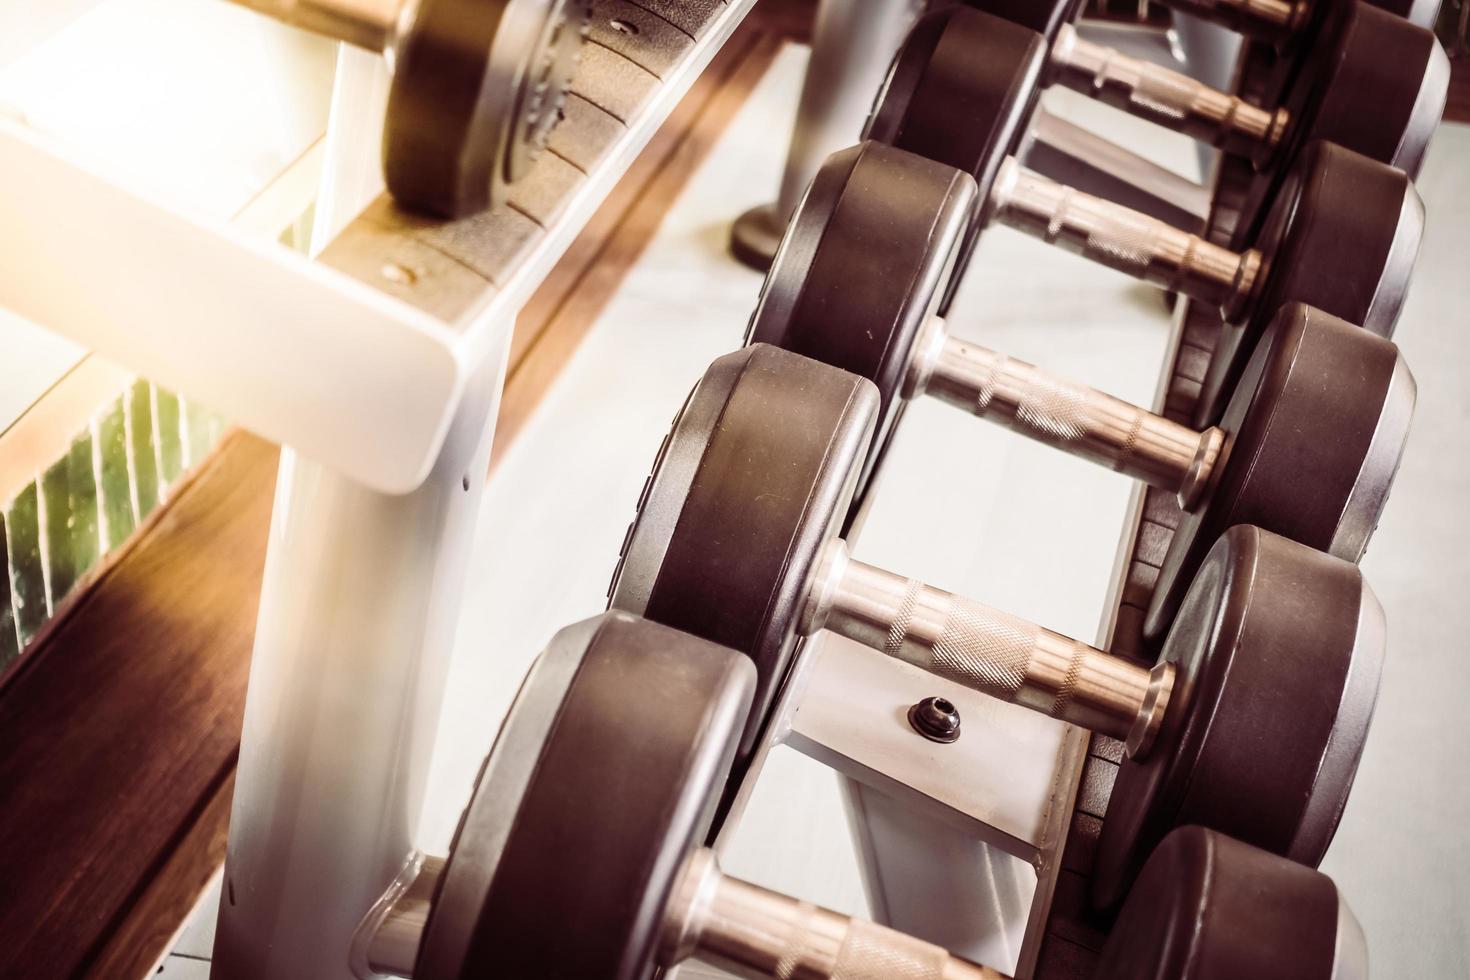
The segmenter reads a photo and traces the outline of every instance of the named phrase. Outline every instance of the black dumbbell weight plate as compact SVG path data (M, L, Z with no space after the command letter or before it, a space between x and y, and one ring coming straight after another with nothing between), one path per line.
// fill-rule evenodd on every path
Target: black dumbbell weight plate
M1291 86L1286 108L1294 121L1291 138L1297 145L1285 147L1288 158L1306 142L1319 139L1333 142L1415 174L1443 111L1448 85L1448 61L1430 31L1407 29L1395 15L1365 3L1349 3L1329 13L1320 41L1314 42L1299 65L1299 79Z
M1286 108L1293 118L1307 117L1308 124L1291 126L1290 142L1278 156L1291 159L1311 140L1320 139L1354 149L1372 159L1389 162L1414 178L1421 166L1430 139L1442 115L1448 90L1448 59L1429 31L1384 30L1384 18L1393 21L1392 15L1367 4L1348 4L1330 16L1341 39L1338 44L1311 47L1297 73L1316 84L1287 84ZM1241 250L1260 239L1273 201L1281 194L1283 181L1290 178L1288 169L1276 168L1253 179L1231 246Z
M1221 980L1246 976L1256 980L1339 980L1368 977L1366 945L1357 924L1329 877L1218 833L1191 826L1172 831L1150 858L1110 934L1094 980Z
M875 382L883 405L874 446L883 446L898 410L916 336L935 313L939 287L948 276L974 200L972 179L954 168L869 140L835 155L819 170L774 259L748 330L747 343L766 343L821 360Z
M1141 760L1124 762L1109 800L1092 879L1093 900L1104 908L1119 903L1155 845L1175 826L1200 823L1309 865L1319 862L1332 838L1354 776L1376 698L1384 641L1382 612L1355 566L1251 527L1235 526L1219 541L1204 562L1164 647L1163 659L1176 664L1176 683L1157 742Z
M970 173L977 183L977 205L956 262L956 272L945 287L938 309L946 312L987 217L984 210L997 171L1030 119L1039 90L1038 82L1046 54L1044 40L1035 32L1007 21L985 17L954 17L944 12L921 18L897 54L862 135Z
M559 632L524 685L478 780L461 823L430 914L414 975L422 980L474 980L491 976L536 977L551 980L642 980L653 975L653 960L667 902L687 855L703 841L749 705L754 673L745 657L683 633L621 613L610 613Z
M1197 568L1220 535L1236 524L1258 525L1349 561L1360 559L1386 502L1407 438L1417 391L1412 376L1394 344L1313 308L1295 304L1282 308L1264 337L1221 423L1227 437L1217 469L1221 475L1197 508L1181 516L1152 595L1144 635L1154 641L1165 633Z
M809 579L825 545L839 532L877 416L878 398L870 382L767 345L754 345L717 359L704 376L678 419L627 540L619 573L612 587L611 606L649 618L743 652L755 660L759 679L750 723L742 738L736 769L742 768L789 665Z
M1306 303L1381 336L1391 336L1405 297L1423 230L1424 208L1412 184L1402 172L1332 144L1317 142L1306 150L1275 203L1259 244L1264 263L1248 311L1222 328L1204 380L1194 422L1202 428L1220 419L1264 330L1286 303Z
M503 201L508 185L523 176L546 145L552 128L560 117L587 26L592 0L420 0L412 25L398 45L384 131L384 168L389 191L405 206L452 218L476 213Z

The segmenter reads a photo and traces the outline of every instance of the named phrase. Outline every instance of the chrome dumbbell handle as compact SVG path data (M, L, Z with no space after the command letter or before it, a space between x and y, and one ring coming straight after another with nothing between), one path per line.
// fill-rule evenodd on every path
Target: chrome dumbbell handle
M1158 220L1057 183L1023 168L1012 156L1003 162L991 189L987 207L993 219L1133 276L1220 307L1223 315L1234 322L1242 315L1254 291L1261 266L1261 255L1253 249L1237 254Z
M668 906L659 960L666 968L693 957L744 977L816 980L1005 980L1002 974L953 956L942 948L877 924L851 918L722 874L711 851L699 849L688 860Z
M281 22L371 51L389 51L402 25L411 12L412 0L232 0L239 5L247 7Z
M1277 43L1290 39L1304 27L1311 13L1312 0L1164 0L1164 5L1178 12L1193 15L1255 38Z
M1215 427L1199 432L1090 387L1051 375L1024 361L946 335L938 320L931 325L934 335L920 338L910 393L925 392L960 409L994 421L1032 439L1105 466L1175 494L1184 510L1192 509L1208 487L1225 440L1222 431Z
M1072 25L1063 25L1051 50L1051 70L1057 82L1113 106L1232 153L1244 155L1264 164L1282 140L1289 118L1286 108L1268 111L1164 66L1125 55L1116 49L1084 40Z
M824 628L977 691L1126 741L1129 753L1138 757L1149 750L1161 724L1173 685L1172 663L1146 668L998 610L853 559L841 541L835 541L823 557L810 592L802 626L807 634Z

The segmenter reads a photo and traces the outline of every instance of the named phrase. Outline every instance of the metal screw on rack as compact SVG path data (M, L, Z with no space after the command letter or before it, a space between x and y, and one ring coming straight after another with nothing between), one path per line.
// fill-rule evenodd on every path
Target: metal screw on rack
M944 744L954 743L961 735L961 719L957 706L943 697L931 696L922 699L911 706L907 714L908 721L915 731L928 740Z

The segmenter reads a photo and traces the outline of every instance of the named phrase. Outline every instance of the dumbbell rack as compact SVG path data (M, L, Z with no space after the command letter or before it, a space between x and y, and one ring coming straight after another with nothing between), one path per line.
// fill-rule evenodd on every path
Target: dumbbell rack
M426 221L400 212L383 196L339 209L351 219L315 262L169 212L14 121L0 121L0 168L10 178L0 192L0 258L6 266L0 303L147 376L166 382L284 446L242 742L215 975L345 978L359 921L412 857L413 831L422 795L509 345L517 312L743 18L755 0L632 3L606 0L595 5L594 29L551 149L503 208L459 222ZM334 121L337 139L371 146L374 78L366 77Z
M1088 977L1106 938L1107 922L1088 908L1087 887L1108 801L1124 755L1123 743L1106 735L1088 734L1085 754L1074 761L1077 783L1060 864L1056 871L1054 904L1028 939L1037 957L1036 976L1052 980ZM1152 663L1153 656L1145 652L1142 631L1144 617L1173 534L1183 515L1175 495L1141 484L1134 490L1113 598L1099 638L1104 649ZM1169 346L1154 403L1155 411L1182 424L1190 424L1207 367L1220 333L1220 319L1215 310L1182 296L1176 299ZM1250 165L1241 159L1221 156L1213 174L1210 210L1205 235L1218 244L1228 243L1252 177ZM1249 76L1239 80L1243 91L1254 82Z
M0 226L4 226L0 303L200 400L290 449L284 457L254 660L231 843L231 865L251 877L227 880L218 974L345 978L344 955L369 904L414 863L412 841L467 556L513 324L519 309L755 0L603 1L595 4L593 38L550 153L503 207L478 218L443 223L409 216L381 195L353 217L313 263L170 214L12 122L0 122ZM972 712L998 720L942 760L913 754L913 733L889 725L876 736L865 718L936 690L907 666L853 651L829 637L805 677L791 678L763 747L787 743L842 772L855 808L899 807L919 817L900 837L941 827L1011 860L996 862L998 876L1037 873L1030 902L965 914L987 928L1023 933L1019 975L1031 975L1057 883L1083 765L1102 773L1108 746L1028 713ZM922 899L900 908L891 897L877 913L901 926L940 925ZM1156 517L1140 495L1135 524L1142 556ZM914 857L935 866L946 856L910 835ZM273 896L268 915L248 907L251 893ZM1131 567L1116 589L1124 603L1136 585ZM878 852L862 841L871 881ZM313 850L310 863L298 860L303 840Z

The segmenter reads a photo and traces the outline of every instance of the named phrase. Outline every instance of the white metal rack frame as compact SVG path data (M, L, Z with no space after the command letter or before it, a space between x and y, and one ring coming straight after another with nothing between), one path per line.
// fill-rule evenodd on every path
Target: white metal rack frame
M165 209L15 121L0 121L0 304L173 388L284 446L254 650L214 965L215 977L321 980L369 975L358 927L376 899L415 862L415 833L514 320L521 307L755 0L600 0L565 118L544 157L503 208L452 223L409 216L380 195L312 260ZM953 907L947 914L923 893L875 890L876 916L1008 969L996 950L1021 945L1020 973L1034 963L1037 924L1045 919L1084 744L1082 733L955 689L968 724L986 731L940 763L863 718L916 687L912 668L824 643L805 676L791 680L766 745L786 741L845 775L869 884L908 870L882 866L887 854L909 857ZM339 83L337 104L362 110Z

